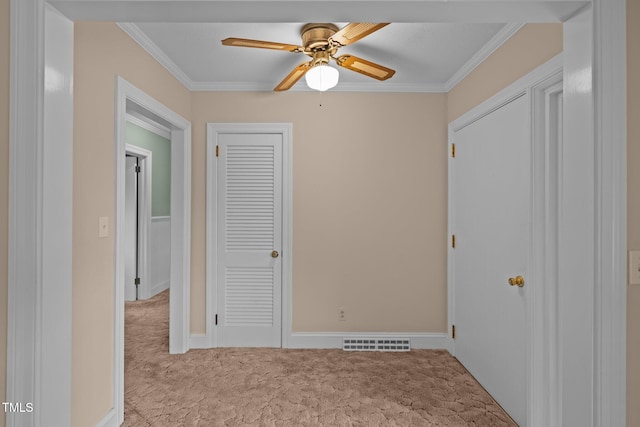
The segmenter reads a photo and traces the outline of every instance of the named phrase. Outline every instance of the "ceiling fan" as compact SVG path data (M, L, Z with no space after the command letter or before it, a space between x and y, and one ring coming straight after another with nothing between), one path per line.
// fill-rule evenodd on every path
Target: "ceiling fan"
M285 91L291 88L302 76L306 76L307 84L314 89L321 90L329 89L337 84L338 74L337 69L327 66L331 58L337 65L381 81L389 78L396 74L394 70L364 59L348 54L336 56L338 49L356 42L389 24L387 23L351 23L340 29L336 25L329 23L308 23L301 28L302 46L297 45L239 38L227 38L221 41L222 45L280 50L296 53L303 53L309 56L312 60L300 64L275 87L273 91Z

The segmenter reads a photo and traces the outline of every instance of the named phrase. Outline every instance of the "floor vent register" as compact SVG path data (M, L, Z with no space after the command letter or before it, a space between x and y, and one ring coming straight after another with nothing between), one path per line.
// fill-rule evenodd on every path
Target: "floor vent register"
M343 338L343 351L374 351L397 352L405 352L411 350L410 343L410 339L406 338Z

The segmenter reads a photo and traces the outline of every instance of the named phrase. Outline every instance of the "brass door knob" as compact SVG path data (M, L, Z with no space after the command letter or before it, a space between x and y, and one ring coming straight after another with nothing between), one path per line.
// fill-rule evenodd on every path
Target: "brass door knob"
M509 278L508 281L511 286L514 286L523 287L525 283L524 278L521 276L517 276L514 278Z
M273 251L272 251L271 255L273 258L277 258L279 256L279 252L275 250Z

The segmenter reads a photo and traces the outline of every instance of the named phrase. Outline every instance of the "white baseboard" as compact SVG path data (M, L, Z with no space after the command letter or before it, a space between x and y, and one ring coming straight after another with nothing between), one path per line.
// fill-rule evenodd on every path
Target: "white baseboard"
M118 427L117 419L117 415L115 409L111 408L104 418L97 423L95 427Z
M405 333L393 333L381 332L373 333L369 332L365 333L337 332L297 332L290 335L288 342L288 348L330 349L335 348L341 349L343 345L343 337L371 337L376 338L380 337L409 338L411 342L411 349L443 349L450 350L450 339L446 333L417 333L413 332Z
M209 338L206 334L191 334L189 338L189 349L206 349L211 348Z

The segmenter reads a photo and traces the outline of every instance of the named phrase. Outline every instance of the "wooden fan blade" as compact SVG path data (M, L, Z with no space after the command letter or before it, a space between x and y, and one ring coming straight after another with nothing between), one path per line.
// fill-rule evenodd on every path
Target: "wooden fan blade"
M345 46L354 43L389 24L387 23L350 23L331 36L328 40L340 46Z
M284 78L274 89L274 91L285 91L291 88L311 67L311 62L304 62L293 69L291 73Z
M293 52L303 52L304 48L301 46L299 46L288 44L272 42L257 40L237 38L227 38L221 41L221 43L226 46L246 47L279 50Z
M385 80L391 77L395 74L395 70L383 66L361 58L351 55L342 55L335 59L338 65L351 70L379 80Z

